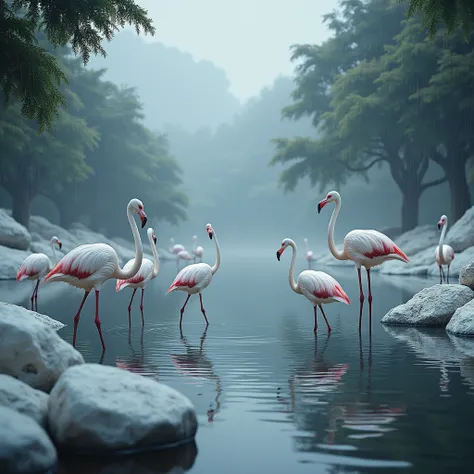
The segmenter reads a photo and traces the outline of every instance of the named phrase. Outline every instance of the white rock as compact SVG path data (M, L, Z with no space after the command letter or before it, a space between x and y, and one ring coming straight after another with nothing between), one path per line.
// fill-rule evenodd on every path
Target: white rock
M459 274L459 282L460 284L465 285L471 288L472 289L474 289L474 260L471 260L468 264L463 266L460 271Z
M474 206L465 212L465 214L455 223L449 228L446 239L446 243L453 247L455 252L461 252L470 247L474 246L474 234L471 229L474 229Z
M61 241L66 252L71 250L81 244L87 242L81 242L69 231L59 226L52 223L44 217L34 215L36 216L31 216L29 227L31 232L40 235L45 243L49 245L50 240L53 236L57 236Z
M49 399L48 421L52 436L58 444L68 448L90 450L124 450L134 448L151 448L158 445L182 442L193 438L197 430L197 421L193 405L188 398L172 388L136 374L113 367L96 364L85 364L68 369L61 377L51 392Z
M31 252L9 248L10 247L0 246L0 280L15 280L17 272L24 260Z
M394 241L403 251L408 257L415 255L423 250L433 246L433 256L435 247L439 244L440 233L434 225L425 225L421 226L418 226L411 230L404 233L396 238Z
M19 319L32 318L48 326L56 331L66 326L62 323L46 315L29 310L17 305L3 302L0 302L0 317L5 313L3 312L8 312L12 316Z
M30 417L44 428L47 428L48 394L35 389L15 378L8 375L0 374L0 405L17 411Z
M15 377L34 388L49 392L60 376L69 366L84 363L82 355L60 337L48 324L52 324L52 319L17 306L4 303L0 303L0 345L1 349L0 366L0 372Z
M31 241L31 237L27 229L12 218L6 210L0 208L0 245L21 250L28 250Z
M21 474L44 473L54 468L57 461L57 457L55 448L45 431L33 420L29 417L16 411L4 407L0 407L0 471L3 474Z
M381 320L382 324L393 325L424 326L443 326L447 324L456 310L474 298L474 292L468 287L461 285L456 285L438 284L422 290L411 298L408 302L391 309Z
M468 336L474 337L474 300L472 300L467 303L461 307L457 309L446 327L447 332L457 336Z

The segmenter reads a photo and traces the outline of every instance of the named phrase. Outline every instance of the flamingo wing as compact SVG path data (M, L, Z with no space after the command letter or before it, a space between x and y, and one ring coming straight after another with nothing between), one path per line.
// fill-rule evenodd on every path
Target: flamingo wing
M180 271L175 278L168 290L169 293L175 290L183 290L185 291L194 290L198 291L208 286L212 278L211 268L208 264L202 263L190 265Z
M46 273L51 269L52 265L50 260L48 256L43 253L35 253L26 257L19 269L16 276L16 281L21 281L28 278L38 277Z
M153 272L153 262L146 258L144 258L141 266L139 270L135 276L127 280L117 280L116 285L116 291L118 292L127 287L131 285L137 285L141 283L145 283L151 279ZM124 271L127 271L134 265L135 257L127 262L123 268Z
M316 299L329 302L332 300L338 301L346 304L350 304L349 298L339 283L331 276L324 272L318 271L306 270L299 275L298 280L298 286L302 292L310 301Z

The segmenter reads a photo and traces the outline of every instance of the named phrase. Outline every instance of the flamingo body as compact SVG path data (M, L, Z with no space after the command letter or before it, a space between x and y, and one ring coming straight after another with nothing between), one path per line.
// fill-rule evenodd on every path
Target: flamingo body
M133 277L129 279L125 280L117 280L116 285L116 291L118 292L127 287L135 289L136 288L144 288L147 283L154 278L153 275L153 267L154 265L152 261L144 257L140 269L137 274ZM135 259L133 258L126 263L123 269L124 271L128 271L133 266Z
M350 300L338 282L333 277L326 273L321 271L307 270L301 272L297 279L297 286L303 295L311 302L313 306L318 306L322 304L328 304L336 302L340 302L346 304L350 304Z
M177 253L177 257L178 261L181 260L189 261L193 259L193 258L189 253L188 251L184 250L181 251Z
M26 257L19 269L16 276L16 281L31 280L38 280L52 269L52 263L49 257L43 253L35 253Z
M449 266L451 264L455 257L455 253L452 247L446 244L445 243L442 247L442 255L440 259L439 250L439 245L436 247L435 252L435 258L439 266L440 265L447 265Z
M199 293L209 285L212 279L212 271L211 266L206 263L198 263L187 266L178 273L168 290L168 293L175 291L184 291L190 294L195 294Z

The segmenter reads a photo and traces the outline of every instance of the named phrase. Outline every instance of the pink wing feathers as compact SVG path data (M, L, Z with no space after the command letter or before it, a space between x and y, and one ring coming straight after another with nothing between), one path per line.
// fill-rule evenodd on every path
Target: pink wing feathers
M187 290L195 288L197 286L207 286L212 278L212 274L210 266L204 263L201 263L190 265L182 269L177 275L168 290L168 293L178 289L186 291Z
M346 304L350 304L350 299L337 281L325 272L308 270L301 273L298 279L298 286L304 291L321 300L333 299Z
M42 253L36 253L31 255L27 256L19 269L16 276L16 281L21 281L27 278L36 277L49 271L51 267L51 262L48 256Z
M402 260L407 263L410 261L406 255L389 237L382 233L374 230L353 230L346 237L349 247L352 247L365 257L370 259L392 255L397 255Z
M149 280L153 273L153 263L148 259L144 258L140 269L135 276L129 279L125 280L117 280L116 285L116 291L118 292L132 284L137 285L144 282L147 278ZM135 259L132 259L127 262L123 268L124 271L128 271L133 265Z

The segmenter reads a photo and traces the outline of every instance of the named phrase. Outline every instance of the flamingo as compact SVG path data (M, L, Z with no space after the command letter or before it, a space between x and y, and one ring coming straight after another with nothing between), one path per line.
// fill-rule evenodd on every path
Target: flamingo
M175 244L174 238L171 237L170 239L169 250L170 253L177 254L180 252L185 250L185 248L183 245L179 244Z
M327 203L335 202L335 208L332 213L328 229L328 244L330 251L335 258L339 260L351 260L356 264L358 275L360 295L359 333L361 333L362 315L364 296L361 278L361 267L364 266L367 272L368 288L369 314L369 330L371 334L372 322L372 299L370 273L370 269L383 263L389 260L399 260L409 264L409 259L401 249L386 235L376 230L352 230L344 237L344 249L341 251L336 248L334 240L334 230L337 217L341 207L341 195L336 191L330 191L325 198L318 203L318 215Z
M142 325L144 325L143 305L145 285L150 281L156 278L159 271L159 258L156 247L157 240L153 230L150 226L147 231L149 241L153 256L153 262L147 258L143 258L142 264L139 271L133 277L126 280L117 280L116 285L116 291L118 292L127 287L133 288L132 296L131 297L128 308L129 316L129 327L131 324L131 310L133 299L138 288L142 289L140 307L142 319ZM135 259L130 259L125 265L123 269L124 271L128 271L133 266Z
M301 294L310 301L314 308L314 333L316 334L318 328L317 319L317 308L319 307L328 328L328 333L331 333L331 328L321 305L339 302L349 305L350 301L347 295L344 291L341 286L333 277L322 271L306 270L299 274L297 281L294 280L294 269L296 258L297 248L295 243L292 239L286 238L282 241L281 247L276 253L278 261L287 247L291 247L293 251L289 271L289 281L291 289L296 293Z
M42 277L52 269L52 263L49 257L43 253L33 253L26 257L19 269L16 276L16 281L22 281L26 279L31 280L37 280L30 299L32 310L37 310L37 301L39 284ZM56 244L60 250L62 247L62 243L57 236L53 236L50 241L50 244L52 249L54 264L57 264L57 259L55 249Z
M74 249L64 256L50 272L44 278L43 283L62 281L72 286L83 289L85 293L74 319L73 346L75 346L78 325L82 308L91 290L95 289L96 299L95 323L100 337L104 353L106 348L102 334L99 313L99 294L102 284L111 278L125 280L132 278L140 269L143 258L143 246L133 214L137 214L142 222L142 228L146 225L147 219L143 204L140 200L135 198L130 200L127 206L127 216L134 240L136 253L133 265L127 270L120 268L117 253L110 245L102 243L82 245Z
M308 243L308 239L306 238L304 238L305 248L305 258L308 263L308 268L311 269L311 267L313 259L313 252L309 250Z
M184 250L181 250L177 255L177 268L179 271L179 264L180 260L189 261L193 260L193 258L188 251Z
M446 283L450 284L449 283L449 273L450 265L455 256L454 250L451 246L444 244L445 237L446 231L447 233L448 220L446 215L442 215L438 223L438 229L442 229L440 237L439 244L436 248L435 253L435 257L439 267L440 275L440 284L442 284L444 279L444 274L443 270L442 265L447 265L447 276Z
M199 263L200 261L201 263L204 252L204 250L202 246L198 246L197 243L198 238L196 234L192 237L193 243L193 247L194 263L196 263L196 259L199 258Z
M187 292L188 295L184 304L180 311L180 329L182 326L182 320L184 311L187 303L192 295L198 293L200 298L201 310L207 325L209 324L203 304L202 299L202 292L210 283L214 274L216 273L220 265L220 249L217 237L210 223L206 225L206 230L211 240L214 238L216 249L216 262L212 267L206 263L198 263L190 265L182 269L177 275L169 288L167 293L178 290Z

